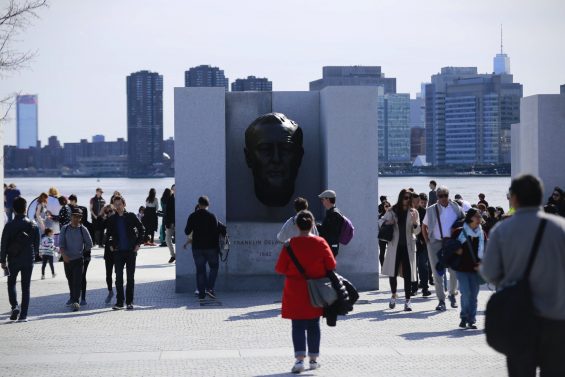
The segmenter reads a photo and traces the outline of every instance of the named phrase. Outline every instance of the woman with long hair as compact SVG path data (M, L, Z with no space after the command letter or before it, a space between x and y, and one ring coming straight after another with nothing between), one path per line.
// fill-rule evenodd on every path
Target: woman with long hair
M45 232L46 227L45 223L47 216L47 209L48 193L41 193L37 199L37 204L34 216L34 219L37 223L39 227L42 236Z
M143 224L145 228L146 232L146 244L152 246L157 246L154 242L154 234L158 228L158 224L157 211L159 208L159 201L156 195L156 191L153 187L149 191L148 197L146 199L144 215L143 220Z
M389 304L390 309L395 309L397 296L397 275L402 276L404 280L405 302L404 311L412 311L410 300L412 282L417 281L416 256L417 247L416 242L416 235L420 233L420 223L418 211L412 207L412 193L407 189L402 189L399 194L396 204L390 209L386 213L383 218L386 224L394 224L393 238L389 243L386 252L382 270L382 274L388 276L391 288L392 295Z

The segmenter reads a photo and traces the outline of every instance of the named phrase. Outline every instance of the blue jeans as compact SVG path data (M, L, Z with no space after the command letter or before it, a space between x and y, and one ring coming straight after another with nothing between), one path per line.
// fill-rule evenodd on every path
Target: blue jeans
M459 283L459 289L461 293L461 309L460 318L473 325L476 321L477 303L477 299L480 288L478 272L461 272L457 271L457 279Z
M320 328L320 318L305 320L292 320L292 337L295 353L295 357L300 356L306 356L306 341L308 344L308 356L313 357L317 357L319 354L320 341L321 337Z
M197 287L199 292L199 298L205 298L205 290L213 290L218 273L219 265L219 249L193 249L193 256L196 268ZM210 270L209 274L207 274L206 265L207 263Z
M18 304L16 288L16 282L18 274L21 273L21 285L22 297L19 318L22 319L27 318L27 314L30 300L30 285L33 268L33 264L22 266L18 264L12 264L8 263L8 267L10 271L10 275L7 281L7 285L9 301L13 310Z

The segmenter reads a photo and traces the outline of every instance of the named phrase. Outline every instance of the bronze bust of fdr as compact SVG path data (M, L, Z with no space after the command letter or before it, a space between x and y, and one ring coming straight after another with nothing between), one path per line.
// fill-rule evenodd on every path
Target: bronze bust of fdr
M247 128L245 134L245 146L244 151L247 165L253 172L255 195L260 202L269 207L282 207L288 204L294 192L294 185L304 152L303 145L303 133L297 123L289 119L283 113L268 113L257 118Z

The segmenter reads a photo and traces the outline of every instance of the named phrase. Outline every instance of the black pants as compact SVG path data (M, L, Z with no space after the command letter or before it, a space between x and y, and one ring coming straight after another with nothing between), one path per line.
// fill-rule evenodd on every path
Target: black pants
M508 372L510 377L535 377L537 367L540 367L540 377L560 377L565 376L565 364L562 359L565 354L565 320L557 321L558 320L538 319L536 344L532 347L524 350L511 356L507 357L507 362Z
M114 259L112 258L107 257L106 259L105 257L106 280L107 287L108 291L112 291L113 282L112 275L114 267Z
M41 272L42 270L42 275L45 275L45 270L47 263L49 264L51 271L53 275L55 274L54 269L53 261L54 257L51 255L43 255L42 258L42 267Z
M407 246L399 244L397 248L395 263L395 272L394 277L389 277L389 281L391 288L391 292L396 295L397 289L397 276L400 268L402 265L402 273L404 281L405 298L410 300L412 287L411 282L411 270L410 263Z
M85 259L83 265L83 269L81 287L81 296L82 300L85 300L86 294L87 282L86 277L87 271L90 261L90 259Z
M10 305L13 310L18 304L16 287L17 277L21 272L21 291L22 293L19 319L27 318L28 309L30 300L30 285L33 268L33 264L29 264L29 263L22 265L8 261L8 267L10 271L10 275L7 280L7 287Z
M386 241L379 240L379 256L380 266L382 267L383 265L386 251L387 243Z
M421 244L417 241L417 248L416 259L419 279L422 290L429 290L428 280L429 282L429 269L430 271L428 253L426 243Z
M126 276L127 282L125 300L126 305L133 304L135 279L134 279L137 253L132 251L117 251L114 255L116 277L115 282L117 294L116 295L118 307L124 305L123 271L125 265L126 271Z
M72 303L79 303L79 300L82 282L83 268L83 258L72 260L68 263L64 262L64 267L65 273L68 283L70 295L70 299Z
M103 248L104 230L104 220L99 217L95 219L92 219L92 224L94 231L94 241L93 239L94 244L98 245Z

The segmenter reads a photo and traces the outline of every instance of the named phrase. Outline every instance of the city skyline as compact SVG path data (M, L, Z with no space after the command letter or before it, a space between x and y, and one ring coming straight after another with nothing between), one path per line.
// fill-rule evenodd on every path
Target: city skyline
M273 90L308 90L309 82L319 77L324 65L379 65L391 77L397 77L397 92L414 94L420 91L420 84L445 66L477 66L479 73L492 73L492 58L500 51L500 24L504 24L504 51L512 60L512 75L524 85L524 96L542 93L556 93L565 81L565 52L558 48L560 35L564 33L565 4L549 1L521 5L510 1L449 4L438 1L401 6L397 3L387 2L376 4L361 1L343 10L340 3L315 1L305 4L295 1L277 11L281 17L292 20L294 28L272 28L271 6L253 0L243 4L224 4L213 7L187 2L177 2L166 8L150 4L139 5L131 0L104 6L61 1L40 13L41 18L24 33L20 47L39 52L29 69L2 78L1 95L16 93L38 93L42 99L39 117L39 137L44 145L49 135L58 135L63 142L78 140L100 132L113 140L126 134L126 110L122 78L132 72L148 69L164 75L164 137L173 136L173 87L183 87L183 73L190 67L206 63L224 69L227 77L268 77L273 83ZM15 144L15 115L13 110L5 127L5 144ZM251 11L258 16L256 23L233 26L228 20ZM186 13L197 12L200 16L188 25L182 21ZM91 116L99 111L104 111L101 117ZM230 25L229 32L219 24ZM396 30L392 34L382 30Z

